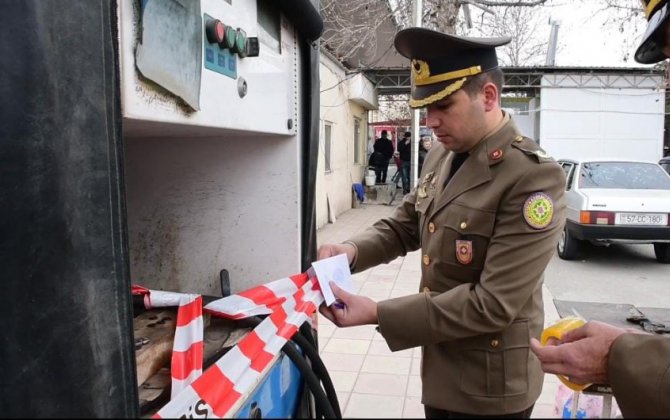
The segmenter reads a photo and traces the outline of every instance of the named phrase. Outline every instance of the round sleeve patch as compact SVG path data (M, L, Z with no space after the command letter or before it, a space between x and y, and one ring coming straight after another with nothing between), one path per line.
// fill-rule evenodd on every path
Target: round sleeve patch
M531 194L524 203L523 212L525 221L534 229L541 229L546 227L551 223L554 212L554 208L553 201L550 196L542 192Z

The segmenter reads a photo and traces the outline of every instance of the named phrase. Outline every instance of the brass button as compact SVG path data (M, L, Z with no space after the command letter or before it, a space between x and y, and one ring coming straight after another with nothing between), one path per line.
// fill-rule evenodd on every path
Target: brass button
M423 264L425 265L429 265L430 263L430 257L427 255L423 255L422 260Z
M467 222L463 221L465 222L461 222L460 225L460 229L462 229L463 230L467 228Z
M516 142L521 142L523 141L523 137L521 135L517 135L515 139Z
M434 233L435 231L435 224L432 222L430 222L428 226L428 230L430 233Z
M429 293L430 291L429 287L425 286L423 289L424 294L425 293Z
M499 340L495 339L494 338L491 342L491 347L496 348L498 347L500 343Z

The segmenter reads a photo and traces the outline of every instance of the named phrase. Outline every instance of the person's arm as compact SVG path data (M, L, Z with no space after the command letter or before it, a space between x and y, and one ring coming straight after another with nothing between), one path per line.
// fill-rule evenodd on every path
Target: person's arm
M360 234L355 236L341 244L327 244L320 246L316 258L321 259L345 253L348 259L352 272L359 272L384 262L388 263L398 256L419 248L419 232L417 215L414 208L415 196L412 192L404 198L403 204L398 206L391 217L380 220ZM331 283L333 294L344 304L343 308L321 305L319 309L321 313L339 327L343 327L377 323L377 303L367 297L348 293Z
M611 348L608 363L610 383L615 397L624 417L647 417L670 418L670 338L663 336L643 334L623 334L615 340Z
M389 160L393 157L394 151L392 142L389 139L386 143L386 147L385 156L387 160Z
M624 417L670 417L670 342L670 338L637 331L633 332L598 321L589 321L583 326L564 334L560 342L552 342L543 347L535 338L531 339L531 349L541 362L543 371L564 376L576 384L595 383L611 385L615 397Z

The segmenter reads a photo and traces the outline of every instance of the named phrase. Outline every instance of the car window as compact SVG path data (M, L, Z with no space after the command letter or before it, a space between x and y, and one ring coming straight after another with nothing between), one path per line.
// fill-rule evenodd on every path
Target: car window
M570 190L572 185L574 170L574 163L564 162L561 165L565 173L566 177L566 190Z
M660 163L661 167L667 172L670 174L670 161L666 161L668 162L664 162Z
M670 177L658 165L649 163L629 162L583 162L580 172L579 183L580 188L632 189L659 189L670 190Z

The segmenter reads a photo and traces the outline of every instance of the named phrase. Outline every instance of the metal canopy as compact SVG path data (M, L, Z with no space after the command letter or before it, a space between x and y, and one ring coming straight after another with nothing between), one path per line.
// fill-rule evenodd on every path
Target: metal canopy
M665 75L665 70L660 68L612 68L604 67L600 68L572 67L502 67L505 76L503 90L507 92L515 92L524 93L528 96L538 96L541 88L552 88L557 87L565 81L569 79L571 87L593 87L595 81L601 88L648 88L652 79ZM372 80L376 87L379 95L386 95L409 94L411 83L409 68L388 68L386 69L371 69L365 71L366 76ZM548 80L542 85L543 76L551 74L563 76ZM658 87L663 89L664 85Z

